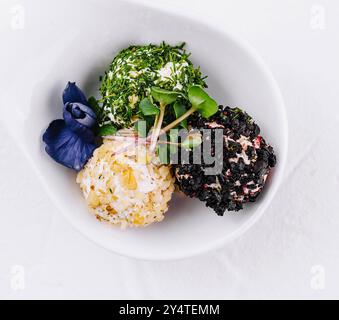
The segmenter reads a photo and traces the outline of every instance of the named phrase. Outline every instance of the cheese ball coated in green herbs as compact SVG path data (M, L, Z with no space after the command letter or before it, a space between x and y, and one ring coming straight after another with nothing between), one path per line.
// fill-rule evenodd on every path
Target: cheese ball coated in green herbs
M203 77L199 68L195 68L189 58L189 54L184 50L183 45L179 46L173 46L163 43L160 45L131 46L123 50L115 57L108 70L103 77L100 90L102 97L102 105L99 114L99 126L108 125L112 125L118 128L126 128L131 127L138 115L138 106L141 100L148 96L152 100L150 92L151 87L155 86L167 90L181 92L185 97L187 94L188 87L194 84L200 85L206 87Z

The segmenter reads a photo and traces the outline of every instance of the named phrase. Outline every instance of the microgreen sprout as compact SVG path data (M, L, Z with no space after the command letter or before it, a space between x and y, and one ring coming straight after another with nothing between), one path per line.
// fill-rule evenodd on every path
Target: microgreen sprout
M156 115L155 119L154 128L152 133L150 150L152 151L154 150L161 131L162 124L164 119L165 111L167 106L175 102L180 95L180 93L163 89L156 87L152 87L151 90L151 94L154 100L158 102L160 105L160 112Z
M185 105L181 103L178 99L182 97L180 93L162 89L157 87L151 87L151 95L155 102L159 103L159 108L155 105L147 98L142 100L139 106L141 113L145 116L155 116L153 129L149 138L150 142L150 150L154 151L157 145L160 134L163 134L180 125L186 129L187 129L187 118L195 112L199 112L204 118L208 118L218 111L217 102L210 97L202 88L201 86L195 85L188 88L188 98L191 105L190 109L187 111ZM182 147L187 149L194 148L202 143L201 135L191 134L180 144ZM176 118L174 121L162 129L162 125L166 111L166 107L171 104L173 104L173 108ZM164 151L162 147L158 147L158 154L160 158L163 158ZM171 145L175 145L175 143L169 142L164 142ZM163 145L163 141L158 143Z
M151 102L149 98L144 98L140 103L139 105L139 109L141 113L145 116L149 116L158 115L160 110L159 109L158 107Z
M188 98L191 104L191 108L183 114L170 124L163 128L163 132L166 132L171 129L178 125L196 111L200 113L204 118L208 118L217 112L218 108L217 102L211 98L201 86L197 85L194 85L188 88Z

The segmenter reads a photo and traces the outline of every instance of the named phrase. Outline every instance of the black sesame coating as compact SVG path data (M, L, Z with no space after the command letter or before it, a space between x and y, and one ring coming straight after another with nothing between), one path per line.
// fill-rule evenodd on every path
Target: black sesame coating
M248 114L237 108L224 107L220 106L218 111L214 116L207 120L198 115L192 116L189 120L190 127L201 131L204 129L212 129L212 146L215 144L213 132L218 128L222 128L224 140L223 145L223 155L216 161L222 161L223 167L221 174L214 176L205 175L204 169L209 166L204 163L203 155L201 158L201 164L193 164L193 153L190 151L190 163L180 164L173 165L176 177L176 182L180 190L190 197L197 198L206 203L206 206L211 207L218 215L222 216L226 210L231 211L238 211L242 209L244 204L250 202L255 202L264 187L267 177L271 169L276 163L276 158L272 147L268 145L260 135L260 128ZM213 157L214 150L213 146L211 152Z

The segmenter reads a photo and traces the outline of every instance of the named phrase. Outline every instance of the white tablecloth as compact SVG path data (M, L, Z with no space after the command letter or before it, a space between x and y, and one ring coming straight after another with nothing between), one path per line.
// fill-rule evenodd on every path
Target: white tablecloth
M339 147L338 143L339 119L339 2L332 0L258 0L207 1L201 0L184 1L176 0L168 2L181 7L183 11L193 9L201 14L203 20L211 19L234 32L252 44L264 58L275 75L284 97L288 114L290 139L288 162L283 183L277 195L260 221L248 232L222 249L196 258L171 262L144 262L121 257L98 247L73 229L51 203L22 155L4 129L0 127L0 198L1 208L0 237L0 298L96 298L111 299L136 298L145 299L190 298L194 299L231 298L339 298ZM4 1L1 5L1 10L9 10L16 1ZM157 0L158 5L167 2Z

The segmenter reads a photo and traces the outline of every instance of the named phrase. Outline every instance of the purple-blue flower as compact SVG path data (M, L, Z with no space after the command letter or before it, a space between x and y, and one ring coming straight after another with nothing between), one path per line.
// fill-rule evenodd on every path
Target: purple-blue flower
M92 130L96 123L96 116L92 109L88 106L87 100L83 92L77 87L75 83L69 82L66 87L63 93L63 101L64 105L63 112L63 120L59 119L52 122L47 129L43 136L43 140L46 145L45 150L55 161L69 168L80 171L84 166L93 153L96 148L95 141L95 136Z

